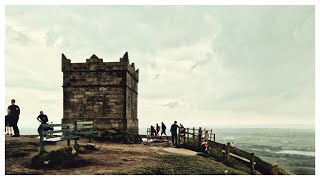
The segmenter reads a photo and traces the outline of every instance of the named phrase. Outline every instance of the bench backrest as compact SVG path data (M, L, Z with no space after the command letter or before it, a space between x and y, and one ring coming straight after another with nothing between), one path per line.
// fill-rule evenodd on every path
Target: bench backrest
M72 132L71 131L70 125L66 124L41 124L41 133L42 135L51 134L64 133L62 134L68 133ZM47 130L45 131L46 128L53 128L55 127L59 127L62 129L58 130Z
M68 124L41 124L40 129L40 153L41 153L45 151L44 146L44 136L47 134L51 134L62 133L63 135L64 136L56 140L53 141L56 141L67 140L67 145L70 146L71 129L70 126L72 125ZM62 129L58 130L48 130L48 128L53 128L55 127L59 127ZM49 137L45 138L48 140L49 139L53 140L55 138L47 138ZM75 140L75 142L75 147L77 144Z
M85 121L81 122L77 121L74 124L74 132L88 132L86 131L90 132L93 131L94 126L93 125L93 121Z

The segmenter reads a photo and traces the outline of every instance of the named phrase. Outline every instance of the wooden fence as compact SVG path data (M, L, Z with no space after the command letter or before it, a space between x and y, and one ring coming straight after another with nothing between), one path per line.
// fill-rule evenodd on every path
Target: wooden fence
M230 156L231 156L237 159L250 164L250 166L251 174L255 174L254 165L255 167L256 161L255 163L255 158L254 153L251 153L250 155L250 159L248 159L246 158L231 152L232 149L238 149L234 147L232 147L230 146L230 142L229 144L228 142L226 146L224 143L222 152L224 157L226 161L229 161L230 160Z
M213 132L212 129L209 130L205 128L202 129L202 127L200 130L194 127L192 128L180 128L178 134L178 139L180 142L178 143L185 142L189 142L192 138L193 142L194 140L198 140L201 145L201 143L204 140L210 141L208 140L215 142L216 136ZM206 135L205 131L208 131L208 134Z
M212 129L208 129L204 128L203 129L192 127L194 128L179 128L178 135L178 144L180 144L186 142L193 141L198 143L198 146L200 149L202 142L206 141L216 142L216 137L215 133L213 133ZM248 163L250 164L250 168L251 174L255 174L254 166L256 165L254 153L251 153L250 160L245 157L243 157L238 154L236 154L237 148L233 147L232 148L229 142L226 146L224 143L222 152L224 157L226 161L229 161L231 156L243 162ZM147 130L147 137L148 143L150 138L156 138L151 136L151 130L149 127ZM208 134L206 134L206 131L208 131Z
M208 142L209 140L215 142L216 136L213 132L212 129L208 130L206 128L202 129L202 127L200 132L199 129L198 129L194 127L192 128L179 128L178 135L178 143L180 144L183 142L188 142L192 139L193 140L198 140L200 145L205 138ZM151 133L151 128L147 128L147 141L148 143L150 139L155 139L160 137L157 136L153 136ZM205 133L205 132L208 131L208 134L206 138ZM201 134L201 135L198 134L202 133ZM202 138L199 138L200 137Z

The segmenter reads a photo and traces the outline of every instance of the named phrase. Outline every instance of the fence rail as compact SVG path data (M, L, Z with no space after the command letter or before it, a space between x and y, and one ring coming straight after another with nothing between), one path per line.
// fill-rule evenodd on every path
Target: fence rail
M197 129L193 127L194 128L181 128L179 131L179 136L184 138L183 139L184 143L185 141L189 142L191 140L189 139L195 140L195 139L200 137L199 135L201 132L201 141L203 138L208 141L209 140L215 142L216 136L210 128L210 130L205 128L200 131ZM204 133L202 132L205 132L208 131L208 134Z
M178 143L184 142L188 141L189 142L191 138L193 140L198 139L199 141L199 135L201 132L201 141L202 141L204 137L207 141L209 140L215 142L216 138L216 136L213 132L212 129L208 130L205 128L200 130L194 127L192 128L181 128L180 126L178 133ZM151 131L151 128L147 128L147 141L148 143L150 139L154 139L160 136L153 135ZM208 131L208 135L206 136L204 132L205 132Z
M206 140L207 141L216 142L216 134L212 132L214 131L212 129L208 129L204 128L203 129L192 127L194 128L181 128L180 126L178 133L178 144L180 144L185 142L194 141L198 143L198 147L201 148L201 146L202 142ZM225 161L229 161L231 156L243 162L248 163L250 164L250 168L251 174L255 174L254 166L256 165L254 153L250 153L250 159L248 159L236 153L238 149L230 146L230 143L227 143L227 145L223 144L223 147L222 152L225 159ZM148 143L150 138L154 138L154 137L151 132L151 128L147 128L147 137ZM230 151L233 150L233 152Z
M235 148L230 146L230 143L227 143L227 145L224 144L222 152L224 157L225 157L225 160L228 161L230 160L230 156L234 157L234 158L238 159L247 163L250 163L250 168L251 174L255 174L254 165L255 167L256 161L255 163L255 158L254 153L251 153L250 155L250 159L248 159L237 154L231 152L232 149L237 149Z

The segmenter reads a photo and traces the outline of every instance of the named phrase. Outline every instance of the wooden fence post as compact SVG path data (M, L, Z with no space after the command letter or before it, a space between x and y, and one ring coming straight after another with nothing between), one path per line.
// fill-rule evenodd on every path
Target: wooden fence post
M185 144L186 140L186 128L183 128L183 133L184 141L183 141Z
M193 141L195 138L195 127L193 127Z
M251 153L250 164L251 162L251 174L254 175L255 174L254 169L254 162L255 156L254 158L254 153Z
M187 139L189 143L189 128L187 128Z
M199 132L198 137L198 147L200 148L201 147L202 139L202 132Z
M228 142L227 145L226 154L226 158L228 162L230 158L230 142Z
M216 136L215 138L215 133L213 137L213 142L215 142Z

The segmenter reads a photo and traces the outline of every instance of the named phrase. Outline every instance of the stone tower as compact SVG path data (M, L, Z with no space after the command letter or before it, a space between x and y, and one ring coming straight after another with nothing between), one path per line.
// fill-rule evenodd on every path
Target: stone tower
M103 59L99 58L95 55L93 55L83 63L73 63L62 53L63 91L63 116L62 123L72 123L76 118L81 121L93 121L95 130L100 131L102 134L107 133L120 133L124 132L129 133L138 134L137 101L138 92L139 70L136 70L134 63L130 64L129 63L128 53L126 52L120 60L119 62L103 62Z

